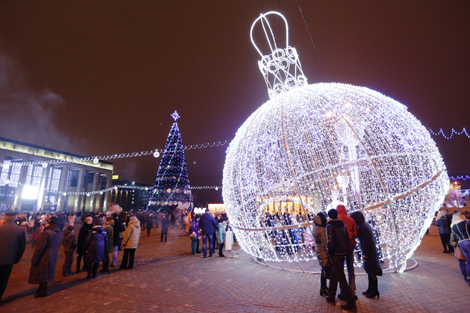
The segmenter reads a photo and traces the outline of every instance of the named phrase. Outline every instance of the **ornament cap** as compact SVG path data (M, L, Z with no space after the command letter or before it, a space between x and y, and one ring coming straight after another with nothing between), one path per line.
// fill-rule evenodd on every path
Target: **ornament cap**
M270 11L260 15L253 23L250 32L250 37L253 45L262 58L258 63L261 72L265 80L268 89L268 93L271 99L284 92L291 90L291 89L308 85L307 79L304 75L296 49L290 46L288 40L288 26L287 21L283 15L275 11ZM276 15L282 18L285 23L286 29L286 41L285 48L278 47L271 25L268 20L267 15ZM267 55L263 55L253 39L253 32L258 22L261 26L269 46L271 53Z

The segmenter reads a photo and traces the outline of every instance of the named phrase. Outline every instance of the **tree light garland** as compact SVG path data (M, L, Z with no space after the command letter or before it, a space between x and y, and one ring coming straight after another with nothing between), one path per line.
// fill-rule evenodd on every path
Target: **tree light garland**
M321 83L309 85L302 71L295 48L289 46L286 34L286 48L278 48L267 15L277 15L287 23L279 12L267 12L255 20L251 29L252 42L262 58L259 66L267 84L270 100L257 109L238 130L227 151L223 175L223 198L229 218L241 247L255 258L269 264L277 261L284 269L286 262L295 262L303 269L306 261L316 258L309 239L314 215L343 203L349 212L362 211L373 228L385 271L403 271L432 221L433 215L443 201L449 187L449 181L443 160L429 132L401 103L368 88L336 83ZM272 51L269 56L263 56L252 39L254 28L259 21Z

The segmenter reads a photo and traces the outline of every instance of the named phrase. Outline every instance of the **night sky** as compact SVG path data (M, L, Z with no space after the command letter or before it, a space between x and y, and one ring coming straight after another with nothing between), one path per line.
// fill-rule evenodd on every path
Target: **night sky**
M445 130L469 128L470 110L467 92L470 88L470 0L417 1L298 1L316 47L312 42L296 1L235 1L173 0L103 1L32 1L2 0L0 7L0 136L78 154L90 156L132 152L163 148L173 120L169 115L176 109L181 117L178 121L184 145L231 140L239 126L261 105L269 99L265 84L257 64L260 58L250 41L249 33L252 22L262 13L276 9L284 14L289 24L290 45L296 48L309 83L338 82L368 87L378 91L402 103L428 128ZM190 182L194 186L221 186L226 146L186 151ZM450 140L433 136L443 156L450 174L470 174L470 139L461 135ZM148 156L113 161L116 174L122 179L153 184L160 160ZM194 192L199 202L222 202L221 189Z

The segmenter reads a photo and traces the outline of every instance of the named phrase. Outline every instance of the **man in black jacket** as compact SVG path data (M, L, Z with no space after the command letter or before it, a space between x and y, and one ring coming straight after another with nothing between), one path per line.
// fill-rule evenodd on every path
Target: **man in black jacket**
M203 241L203 257L206 258L207 256L207 240L209 240L209 257L211 257L213 253L213 240L214 236L213 235L214 231L217 226L217 224L214 218L209 213L209 209L206 209L205 214L202 215L199 222L199 228L202 229Z
M18 215L14 213L7 213L4 217L4 224L0 226L0 302L6 287L14 264L17 264L20 260L24 252L26 244L26 237L24 229L16 224L15 221Z
M339 282L341 289L344 294L347 304L340 307L346 310L356 310L356 305L352 290L348 284L344 272L344 267L345 257L349 249L350 242L348 232L343 222L338 219L338 213L336 209L332 209L327 213L331 220L326 224L327 242L327 250L332 266L332 270L328 295L325 299L330 303L335 303L335 299L338 281Z
M79 233L77 244L77 251L76 249L77 255L77 266L76 273L80 273L81 271L80 267L82 258L83 258L85 251L86 251L84 246L88 235L92 227L93 217L89 216L85 218L83 226L80 228Z

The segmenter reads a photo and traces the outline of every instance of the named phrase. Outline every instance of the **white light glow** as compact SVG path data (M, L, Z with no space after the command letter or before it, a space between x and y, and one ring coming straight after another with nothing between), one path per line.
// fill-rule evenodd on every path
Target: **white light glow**
M223 196L230 222L244 251L266 262L295 262L306 261L316 258L314 251L305 244L303 233L314 224L308 217L326 210L331 203L344 203L349 212L362 211L374 230L384 264L384 270L402 271L430 225L435 211L439 209L449 187L449 181L443 160L427 129L400 103L368 88L336 83L320 83L294 87L275 94L270 91L271 99L256 110L238 130L228 149L223 174ZM267 221L267 214L279 213L281 218ZM288 214L288 219L282 217L283 212Z
M39 187L37 186L33 186L25 185L24 187L23 185L22 199L29 200L34 200L38 199L39 189Z

